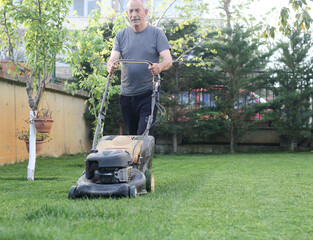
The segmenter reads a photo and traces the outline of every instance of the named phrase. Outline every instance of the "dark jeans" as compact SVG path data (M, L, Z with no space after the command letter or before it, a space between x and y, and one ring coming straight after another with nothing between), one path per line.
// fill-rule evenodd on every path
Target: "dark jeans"
M137 96L126 96L120 95L120 104L125 127L128 135L141 135L145 131L147 124L148 118L151 113L151 105L152 97L151 99L152 91L149 91L145 93ZM153 124L156 118L157 112L157 107L155 107L154 111ZM149 135L153 135L153 127L150 127Z

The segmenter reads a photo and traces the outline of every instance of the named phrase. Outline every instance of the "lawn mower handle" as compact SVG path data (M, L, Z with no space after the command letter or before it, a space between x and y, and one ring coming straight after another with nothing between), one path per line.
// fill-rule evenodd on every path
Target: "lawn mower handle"
M125 59L120 59L116 60L113 64L115 64L119 62L126 63L140 63L149 64L147 65L151 66L154 64L150 61L146 60L141 60Z
M150 61L146 60L142 60L126 59L120 59L116 60L113 64L113 65L120 62L123 63L138 63L149 64L147 65L151 66L154 64ZM153 74L153 83L155 79L154 80L155 76ZM160 79L160 74L158 74L158 78Z
M160 85L160 74L157 74L158 78L155 78L155 75L151 75L153 76L152 81L154 86L153 87L152 99L151 104L151 113L148 118L147 125L145 130L141 137L137 142L133 149L135 149L140 139L142 139L146 139L144 138L148 137L149 131L152 125L153 120L153 116L155 105L158 98L159 100L159 95L158 93ZM118 62L125 63L136 63L147 64L150 66L152 66L154 64L150 61L146 60L142 60L124 59L118 59L112 64L120 63ZM134 155L133 154L132 159L134 159ZM133 164L133 161L130 163ZM158 79L157 80L157 81L154 80ZM141 151L140 154L141 156Z
M109 84L113 77L113 73L110 73L107 78L107 82L101 105L98 116L97 124L96 129L94 136L92 150L91 148L91 152L95 152L97 151L96 148L97 140L99 129L101 125L101 116L103 117L103 121L107 112L102 112L103 109L105 104L108 92ZM119 62L126 63L142 63L147 64L150 66L151 66L154 64L150 61L146 60L142 60L122 59L118 59L112 64L115 64ZM154 81L156 88L155 86L154 92L156 92L159 86L159 81L157 82L155 82L155 77L153 74L153 83ZM147 125L147 130L151 124L151 120L149 125L149 122ZM157 79L160 79L160 76L158 75L159 78ZM153 108L151 109L154 109L154 105Z

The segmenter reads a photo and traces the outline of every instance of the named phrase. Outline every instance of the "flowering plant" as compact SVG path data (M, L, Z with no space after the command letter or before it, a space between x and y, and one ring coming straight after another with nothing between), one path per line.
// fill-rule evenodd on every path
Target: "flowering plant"
M48 109L42 108L41 108L37 111L36 118L45 119L51 119L52 117L52 111Z
M29 130L24 129L22 130L17 130L16 137L20 140L29 141L29 137L30 135ZM36 141L44 141L48 142L52 139L49 133L44 133L36 132Z

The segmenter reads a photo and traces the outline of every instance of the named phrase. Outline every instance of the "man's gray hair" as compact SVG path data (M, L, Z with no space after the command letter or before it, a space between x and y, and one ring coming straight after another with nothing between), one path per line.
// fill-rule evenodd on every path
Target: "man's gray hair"
M146 5L146 1L144 0L138 0L141 1L144 9L147 9ZM128 3L132 0L128 0L127 5L128 8Z

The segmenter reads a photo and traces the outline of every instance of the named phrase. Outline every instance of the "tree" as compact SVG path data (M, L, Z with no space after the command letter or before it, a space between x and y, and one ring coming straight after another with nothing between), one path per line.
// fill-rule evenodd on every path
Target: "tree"
M218 101L218 108L227 118L225 119L227 128L229 133L231 153L235 153L235 146L243 134L249 127L248 121L255 113L249 104L249 100L244 98L249 92L254 91L257 86L255 83L262 78L262 74L260 74L260 70L264 69L268 55L261 52L259 50L260 45L265 44L257 38L252 38L254 29L245 29L242 26L236 25L231 29L225 29L225 34L232 37L221 37L218 42L214 43L212 47L217 51L216 56L213 56L212 69L215 73L218 84L222 89L219 94Z
M312 124L309 126L309 119L312 118L312 109L311 104L313 92L313 68L312 70L313 59L309 52L312 50L312 39L310 34L302 33L296 31L288 35L288 42L281 42L277 45L280 52L277 62L272 75L267 82L276 97L274 101L270 102L269 107L273 109L273 112L269 113L273 125L279 134L286 136L288 138L290 145L290 150L294 151L294 141L300 141L311 136Z
M100 10L94 10L89 16L87 29L83 30L73 30L70 35L71 39L69 45L68 55L66 59L69 63L73 74L78 80L70 84L66 83L65 88L74 92L78 89L83 89L89 92L88 104L89 102L89 110L92 116L91 119L97 119L104 91L108 80L107 76L106 63L110 55L110 50L113 45L113 40L115 35L121 28L125 27L124 19L120 16L116 16L116 14L107 10L113 20L106 21ZM108 97L110 100L114 95L119 94L119 86L114 84L114 80L112 79ZM97 120L93 120L94 128L97 126ZM104 107L108 109L108 104ZM102 135L102 131L98 136ZM103 121L102 123L102 130L103 128Z
M30 154L28 170L28 180L34 180L34 174L36 157L35 150L35 130L33 122L33 118L38 107L45 84L50 81L55 62L56 56L64 47L64 42L67 37L67 30L63 24L68 13L71 2L71 0L56 0L52 1L32 0L23 1L5 0L0 1L0 35L1 39L0 46L1 49L7 49L10 57L17 73L13 73L16 77L20 78L21 71L26 82L26 89L30 111ZM18 64L15 52L19 43L25 46L25 53L27 60L26 66ZM20 27L26 31L23 35ZM26 69L30 69L30 73L27 73ZM34 98L34 90L36 93Z
M311 6L310 8L309 3L312 3L312 0L289 0L289 6L286 6L281 9L279 18L278 27L274 26L266 26L262 36L274 38L277 30L286 36L291 34L291 32L296 31L302 31L309 30L313 21L313 20L310 14Z
M167 135L169 132L172 136L173 151L177 153L178 134L190 135L192 128L192 118L187 116L192 114L191 110L186 111L186 103L180 101L181 96L179 94L183 91L189 91L192 86L201 79L200 74L209 65L203 59L201 54L197 55L194 52L201 47L206 40L212 39L211 28L207 22L202 20L198 16L202 15L207 9L208 5L206 3L199 1L185 1L182 7L175 7L181 20L179 20L168 22L164 21L163 24L167 36L171 45L171 51L173 60L173 64L171 69L164 73L164 78L167 80L164 83L165 94L163 94L163 102L165 103L167 110L167 118L162 126L162 130L166 129ZM215 36L220 33L215 32Z
M264 69L265 65L270 53L263 53L259 48L266 43L254 36L259 27L245 27L236 23L232 16L231 5L231 0L223 0L221 3L225 12L227 25L223 30L223 35L208 47L216 50L216 54L208 57L212 58L212 70L215 74L215 78L220 86L224 89L219 95L218 100L218 105L219 109L226 117L226 125L229 133L231 154L235 153L235 147L243 133L247 130L249 126L246 121L254 114L253 109L245 107L249 104L245 98L246 94L254 90L256 83L262 76L257 74L260 70Z
M182 23L173 20L168 22L163 23L167 37L172 47L172 51L173 64L172 68L165 72L163 74L165 81L162 82L162 90L161 101L167 110L167 115L161 124L161 127L156 129L156 134L172 136L173 151L177 153L177 140L178 136L196 136L195 122L201 118L196 119L197 112L194 108L193 103L193 99L191 99L185 94L189 94L191 89L208 87L210 81L206 77L208 67L208 63L202 60L202 55L205 50L202 46L205 41L212 39L220 33L217 32L209 33L209 29L204 29L200 22L196 20Z
M117 15L113 10L108 8L105 10L104 6L100 5L105 11L93 10L89 16L87 28L82 31L80 30L73 30L70 35L71 39L69 45L68 55L66 59L69 63L73 74L78 80L70 84L66 83L66 89L74 93L78 89L83 89L89 92L89 97L88 101L90 114L86 114L88 118L93 120L93 129L95 130L98 124L97 120L103 96L108 79L108 73L106 69L106 63L110 55L115 35L120 29L125 28L125 18L121 15ZM117 73L112 80L111 78L111 84L108 90L108 98L109 100L104 107L105 111L107 111L110 100L116 99L116 97L119 93L119 86L114 83L118 78ZM102 121L100 126L102 130L97 137L99 138L103 135L104 125L104 121ZM103 11L107 15L104 17ZM116 125L119 121L115 121Z

